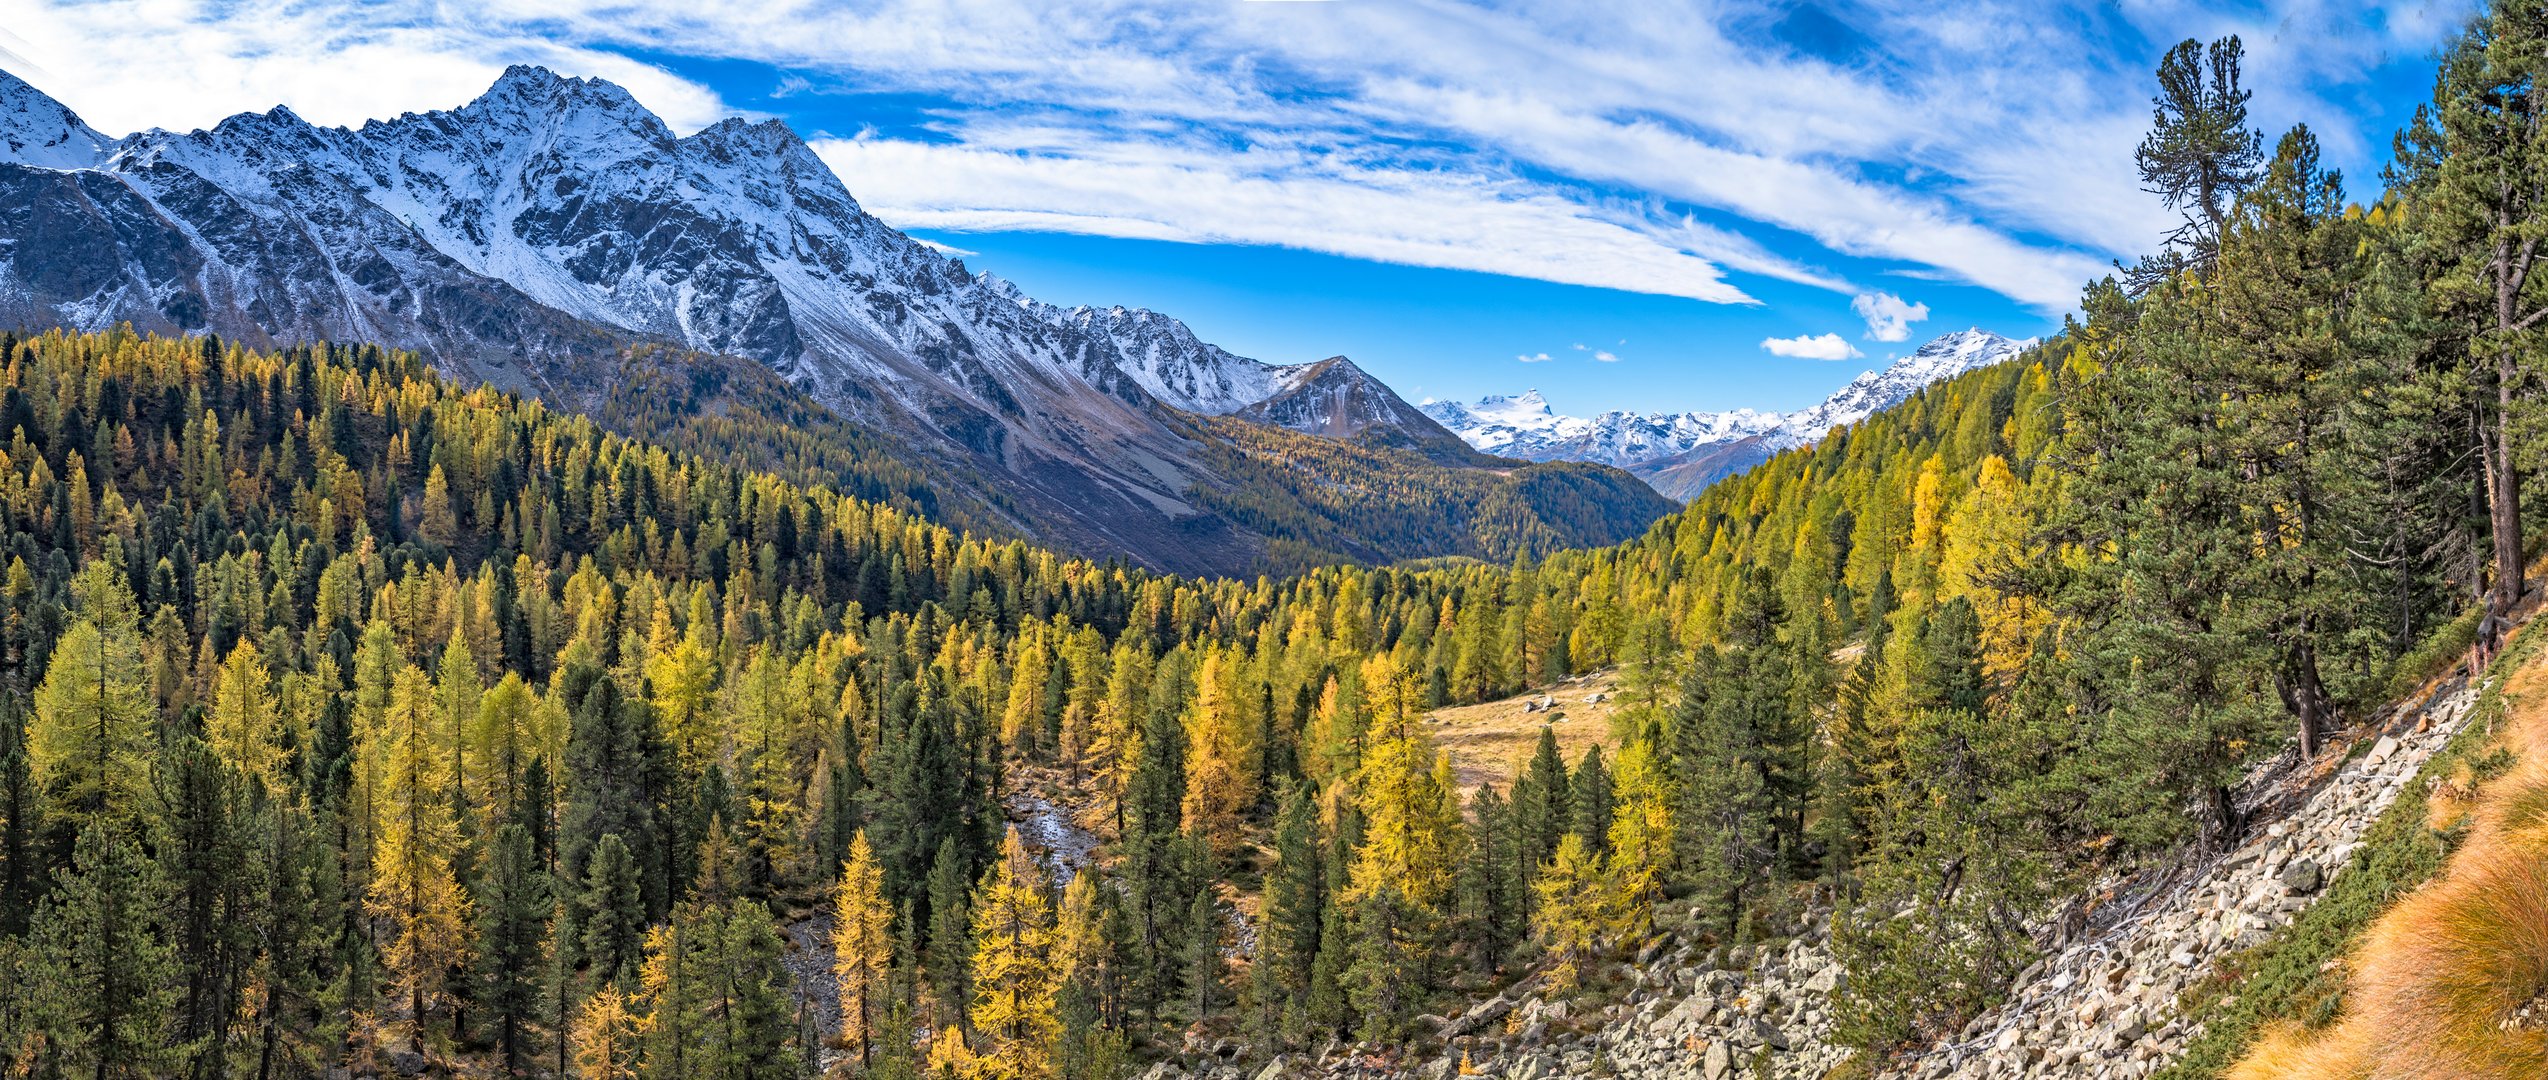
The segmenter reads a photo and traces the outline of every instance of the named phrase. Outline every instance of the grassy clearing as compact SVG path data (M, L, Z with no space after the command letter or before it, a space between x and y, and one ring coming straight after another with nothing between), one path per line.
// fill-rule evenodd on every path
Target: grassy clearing
M2180 1000L2181 1015L2207 1017L2207 1032L2161 1078L2536 1076L2548 1069L2548 1048L2535 1031L2505 1030L2497 1021L2537 992L2548 960L2548 834L2530 826L2547 782L2548 667L2537 662L2548 634L2527 626L2495 662L2469 724L2425 765L2366 834L2357 856L2316 904L2266 943L2224 959L2213 976ZM2518 755L2530 761L2520 772L2505 775Z
M1626 704L1618 700L1619 680L1616 670L1606 670L1497 701L1440 709L1429 715L1430 732L1437 746L1449 754L1463 791L1470 791L1490 781L1502 787L1535 752L1542 727L1552 728L1570 770L1590 746L1601 745L1606 757L1615 751L1618 741L1611 732L1611 718ZM1553 712L1525 712L1525 703L1552 697L1556 703ZM1585 700L1596 693L1605 699L1596 703ZM1550 723L1554 716L1563 716L1563 722Z

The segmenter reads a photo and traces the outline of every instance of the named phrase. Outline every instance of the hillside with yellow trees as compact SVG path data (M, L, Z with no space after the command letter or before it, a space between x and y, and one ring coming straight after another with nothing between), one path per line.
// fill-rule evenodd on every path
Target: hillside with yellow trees
M1629 543L1533 553L1581 537L1481 506L1512 560L1326 566L1256 580L1174 577L945 528L907 491L888 505L830 486L807 460L762 472L787 439L706 424L666 429L669 446L494 390L445 383L413 356L352 344L266 349L118 332L0 339L0 979L43 992L0 996L0 1061L33 1075L305 1075L340 1068L694 1076L1106 1077L1222 1039L1252 1062L1360 1038L1383 1065L1436 1049L1436 1018L1522 979L1560 1000L1616 994L1667 903L1676 929L1727 949L1777 943L1807 908L1828 907L1836 1031L1870 1068L1967 1025L2036 957L2035 927L2082 883L2248 829L2232 785L2266 754L2299 756L2472 648L2493 649L2523 595L2543 285L2504 259L2546 210L2492 178L2545 176L2534 115L2504 109L2541 22L2508 5L2456 46L2381 198L2350 203L2304 127L2266 144L2246 127L2235 39L2172 50L2142 169L2187 215L2175 244L2087 292L2064 333L1712 487ZM1615 668L1614 742L1571 758L1549 738L1509 774L1468 792L1426 717ZM1096 855L1059 890L1005 805L1026 786L1081 792ZM2517 866L2455 867L2415 918L2516 902ZM2512 799L2479 814L2487 851L2518 850L2525 820ZM1381 484L1297 493L1340 515L1402 497ZM2452 1039L2469 1017L2401 981L2392 996ZM1370 464L1338 450L1304 474Z

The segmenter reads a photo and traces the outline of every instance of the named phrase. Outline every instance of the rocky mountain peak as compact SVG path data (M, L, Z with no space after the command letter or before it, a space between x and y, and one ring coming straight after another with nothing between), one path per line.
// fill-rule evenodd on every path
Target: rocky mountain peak
M516 64L511 66L483 93L460 111L486 116L508 114L565 117L599 114L662 127L661 121L620 85L598 77L564 77L538 65Z
M672 152L676 139L670 128L619 85L600 78L567 78L535 65L513 65L481 95L456 109L404 114L393 120L366 123L360 133L364 140L443 149L457 159L474 164L497 158L535 158L545 154L562 155L591 170L627 160Z
M1879 371L1866 371L1816 406L1790 413L1749 409L1671 413L1608 412L1590 419L1558 414L1536 388L1517 395L1487 395L1473 403L1431 402L1423 410L1478 450L1537 461L1567 460L1609 463L1641 474L1667 495L1684 498L1729 470L1751 465L1782 449L1812 444L1838 426L1856 423L1942 379L2011 358L2034 344L1975 328L1942 335ZM1692 455L1712 455L1706 468L1688 469ZM1716 452L1743 443L1743 452L1729 456Z
M0 160L53 169L89 168L106 159L115 142L84 123L72 110L8 71L0 70Z
M1204 342L1182 321L1137 307L1056 308L993 276L981 276L865 213L831 169L784 123L733 118L680 139L620 85L520 64L466 105L341 128L313 126L284 108L234 117L206 132L147 131L112 145L20 80L0 83L0 130L9 136L0 179L39 214L0 218L0 322L93 329L128 321L143 332L208 331L258 346L325 339L372 342L421 352L446 370L575 402L585 364L632 341L757 360L835 413L1001 479L1003 503L1072 539L1071 545L1203 572L1253 567L1249 541L1188 496L1214 479L1187 426L1165 410L1240 417L1317 434L1421 444L1436 461L1474 456L1455 438L1351 363L1269 365Z
M1925 344L1915 351L1890 365L1887 370L1931 381L1994 362L2033 344L2035 339L2017 341L1976 327L1943 335Z

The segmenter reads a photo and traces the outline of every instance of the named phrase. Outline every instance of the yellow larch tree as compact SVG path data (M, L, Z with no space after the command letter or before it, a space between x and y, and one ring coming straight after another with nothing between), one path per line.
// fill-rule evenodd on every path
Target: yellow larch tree
M1425 692L1419 675L1394 654L1385 652L1372 655L1361 666L1361 690L1368 709L1374 738L1396 738L1408 734L1424 711Z
M1002 857L973 899L972 911L976 950L973 960L974 1001L970 1017L983 1045L963 1073L979 1080L1039 1080L1052 1074L1051 1051L1060 1033L1055 997L1060 982L1054 954L1053 916L1040 882L1041 872L1011 828L1004 839Z
M453 876L452 859L458 847L458 832L448 797L453 774L448 747L436 729L441 719L432 681L421 669L410 664L396 676L384 722L385 745L377 753L376 851L371 885L365 899L366 912L387 924L381 943L382 962L409 998L414 1017L411 1047L421 1053L424 1021L433 999L439 996L445 974L465 962L469 947L470 901Z
M217 671L213 709L205 720L205 738L221 758L263 782L272 791L279 785L281 719L271 688L271 674L254 643L243 637Z
M1584 843L1581 834L1568 832L1533 886L1538 902L1532 917L1533 926L1552 960L1547 983L1553 992L1568 993L1580 985L1584 966L1593 956L1611 923L1610 891L1606 887L1601 861Z
M1097 785L1114 807L1118 832L1123 826L1123 796L1141 751L1141 718L1153 672L1149 651L1129 641L1119 641L1113 650L1105 693L1099 708L1089 755Z
M1022 629L1012 646L1012 671L1001 721L1001 741L1014 753L1032 755L1043 737L1045 697L1052 672L1052 652L1042 627L1031 625Z
M462 628L455 623L446 644L436 680L437 705L441 713L442 736L449 748L452 771L450 789L452 805L465 811L472 808L468 748L469 738L477 726L484 690L477 667ZM461 820L459 834L465 838L474 834L473 821Z
M643 1019L632 1008L628 996L614 983L607 983L578 1007L572 1038L577 1075L585 1080L635 1080Z
M1366 819L1364 841L1355 850L1344 900L1354 904L1387 883L1413 904L1438 912L1450 896L1466 834L1457 784L1448 762L1418 730L1374 744L1361 772L1357 802Z
M1608 833L1609 869L1616 910L1639 931L1651 920L1652 906L1660 899L1663 879L1672 858L1673 830L1670 808L1671 790L1650 740L1639 739L1622 748L1612 776L1616 802Z
M1108 954L1098 893L1101 886L1094 872L1083 871L1073 875L1063 892L1055 928L1053 967L1063 984L1093 988L1100 977Z
M1254 799L1254 770L1244 763L1240 712L1227 689L1228 662L1219 650L1207 653L1196 680L1197 692L1183 719L1188 746L1182 812L1187 829L1199 831L1210 845L1215 858L1226 858L1242 838L1242 813Z
M772 886L788 876L797 856L798 798L804 787L794 774L793 746L801 710L792 698L787 670L766 647L756 646L750 661L727 688L728 712L737 727L732 736L745 806L740 831L755 885Z
M694 623L689 633L677 634L671 624L668 605L656 606L649 632L645 674L662 728L684 769L701 769L716 754L717 734L705 708L715 674L715 656L704 628Z
M2001 456L1993 455L1983 459L1971 488L1944 523L1938 582L1939 598L1968 597L1981 617L1985 671L1996 680L2011 678L2025 661L2038 632L2050 622L2050 610L2023 594L2012 595L2001 588L2003 572L2026 563L2033 549L2024 487Z
M863 828L854 835L835 895L835 924L832 937L844 1038L854 1043L861 1066L869 1065L874 1031L886 1003L893 947L889 935L892 913L882 888L882 874Z
M139 813L149 792L148 760L154 745L154 709L143 683L138 610L115 568L101 560L91 564L71 582L80 614L58 641L45 677L34 696L35 713L27 733L31 778L46 797L48 815L56 820L87 821L104 815L122 819Z

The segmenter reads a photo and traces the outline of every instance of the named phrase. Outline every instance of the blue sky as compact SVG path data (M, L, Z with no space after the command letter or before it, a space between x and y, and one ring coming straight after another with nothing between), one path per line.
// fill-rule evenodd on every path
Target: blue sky
M2155 244L2170 220L2131 174L2159 53L2181 37L2243 36L2258 127L2310 123L2358 197L2371 194L2393 130L2429 88L2431 54L2474 9L2475 0L2380 5L2339 0L1681 4L1660 0L1232 2L913 0L715 5L686 0L314 3L0 0L0 60L108 131L205 126L232 112L284 104L317 122L340 123L465 103L513 61L617 80L684 133L731 113L784 118L815 145L870 211L1051 302L1142 305L1185 318L1205 339L1272 362L1347 354L1415 399L1541 388L1563 412L1799 406L1938 333L1976 325L2023 337L2056 328L2084 279Z

